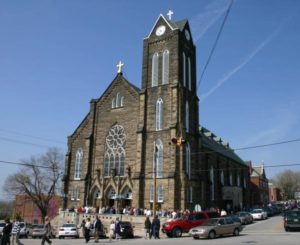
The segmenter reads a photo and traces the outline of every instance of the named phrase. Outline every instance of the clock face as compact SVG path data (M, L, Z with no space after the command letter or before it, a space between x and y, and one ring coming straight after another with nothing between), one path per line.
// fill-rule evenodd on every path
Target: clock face
M157 27L155 34L158 36L160 36L164 34L166 30L166 27L164 25L160 25L162 26Z
M190 34L188 30L186 28L185 32L185 36L187 40L190 40Z

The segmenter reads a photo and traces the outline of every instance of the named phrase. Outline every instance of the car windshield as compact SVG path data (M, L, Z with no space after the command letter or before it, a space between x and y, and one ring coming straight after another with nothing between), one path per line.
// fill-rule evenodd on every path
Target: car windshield
M215 218L219 217L218 213L213 212L211 213L207 213L208 217L211 218Z
M206 226L213 226L217 224L218 223L218 219L209 219L207 220L201 225Z
M300 212L296 211L291 211L293 212L288 212L286 215L286 216L294 218L300 218Z
M20 223L19 226L21 228L22 228L26 225L24 223Z
M254 210L250 213L261 213L263 211L261 210Z
M0 223L0 227L4 227L5 225L5 223Z
M120 225L124 227L132 226L131 225L131 223L129 222L121 222Z
M72 227L76 227L75 224L63 224L62 228L63 227L65 228Z
M38 225L34 226L34 229L43 229L44 227L44 225Z
M246 213L238 213L238 217L239 216L243 217L246 216Z

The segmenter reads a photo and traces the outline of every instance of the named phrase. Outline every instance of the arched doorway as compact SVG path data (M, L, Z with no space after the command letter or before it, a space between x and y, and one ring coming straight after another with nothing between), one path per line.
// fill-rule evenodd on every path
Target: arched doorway
M100 208L100 199L102 198L102 194L100 190L96 187L95 187L92 192L92 199L93 207Z
M131 187L130 189L127 185L122 191L121 198L122 196L121 203L121 207L123 208L127 208L132 206L132 192Z
M112 186L107 192L106 199L106 205L110 207L114 207L116 203L115 201L116 199L116 192Z

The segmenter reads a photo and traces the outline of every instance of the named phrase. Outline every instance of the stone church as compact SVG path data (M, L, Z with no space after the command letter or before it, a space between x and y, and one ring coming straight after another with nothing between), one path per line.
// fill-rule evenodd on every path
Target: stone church
M197 203L203 208L217 207L230 209L234 207L241 208L247 205L248 198L249 168L234 152L228 144L208 130L199 125L199 99L197 95L196 68L196 48L193 41L189 24L187 20L175 21L160 14L148 36L144 38L141 88L136 87L122 76L122 62L119 63L117 74L100 98L91 100L89 112L74 132L68 139L68 151L66 160L63 192L64 192L64 208L87 206L99 207L114 206L117 210L124 207L153 208L154 201L158 209L193 209Z

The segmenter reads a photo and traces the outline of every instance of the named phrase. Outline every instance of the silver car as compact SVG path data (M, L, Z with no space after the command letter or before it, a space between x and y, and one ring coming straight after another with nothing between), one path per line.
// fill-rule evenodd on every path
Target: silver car
M79 238L79 233L77 228L75 224L71 224L67 223L68 224L64 224L59 228L58 235L59 239L67 237L70 237Z
M241 223L237 222L234 222L233 218L227 217L221 217L219 218L215 218L206 220L202 225L190 229L189 234L195 239L202 238L206 238L213 239L218 236L229 235L239 236L240 231L242 231L242 227Z

